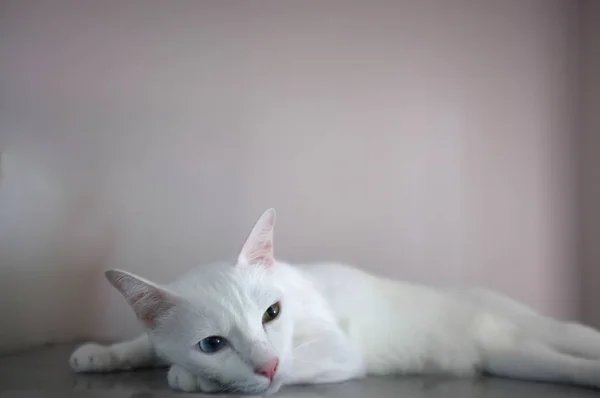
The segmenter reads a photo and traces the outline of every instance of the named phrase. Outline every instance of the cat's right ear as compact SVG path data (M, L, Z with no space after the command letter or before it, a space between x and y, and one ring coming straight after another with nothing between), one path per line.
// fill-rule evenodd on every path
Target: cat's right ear
M125 298L134 311L139 321L147 327L151 329L156 327L160 318L164 317L176 304L176 297L165 289L153 283L135 275L124 271L113 269L105 272L105 276L112 286L116 288Z

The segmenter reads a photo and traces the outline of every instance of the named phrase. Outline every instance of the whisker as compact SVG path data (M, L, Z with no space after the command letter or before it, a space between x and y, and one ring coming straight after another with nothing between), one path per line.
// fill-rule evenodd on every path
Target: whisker
M315 339L304 342L301 344L295 347L294 346L294 351L295 350L306 347L307 346L323 340L322 338L319 338Z

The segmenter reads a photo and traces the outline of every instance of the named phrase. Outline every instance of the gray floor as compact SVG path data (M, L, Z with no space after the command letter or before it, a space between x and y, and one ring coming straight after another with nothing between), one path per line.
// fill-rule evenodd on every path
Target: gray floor
M74 346L53 346L17 355L0 357L0 398L19 397L49 397L160 398L190 396L197 396L201 394L184 394L170 391L166 383L165 370L154 370L102 375L78 375L71 372L67 364L67 359ZM489 378L482 378L478 380L464 380L434 377L409 377L405 378L373 378L334 385L310 386L300 386L284 388L275 396L283 398L360 398L364 397L391 398L496 398L503 397L518 398L522 397L565 398L577 398L600 397L600 392L573 387L523 382Z

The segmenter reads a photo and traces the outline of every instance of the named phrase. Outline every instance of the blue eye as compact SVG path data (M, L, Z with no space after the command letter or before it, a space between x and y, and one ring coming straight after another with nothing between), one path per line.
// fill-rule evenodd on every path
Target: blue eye
M198 348L203 352L209 354L217 352L224 348L228 343L226 339L222 337L218 336L211 336L201 340L198 344Z

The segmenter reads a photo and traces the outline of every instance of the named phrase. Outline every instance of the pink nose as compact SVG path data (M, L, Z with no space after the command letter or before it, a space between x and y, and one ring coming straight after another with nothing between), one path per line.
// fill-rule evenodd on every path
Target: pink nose
M266 363L266 364L255 369L255 373L263 376L269 379L270 380L272 380L277 369L278 365L278 360L279 359L275 358Z

